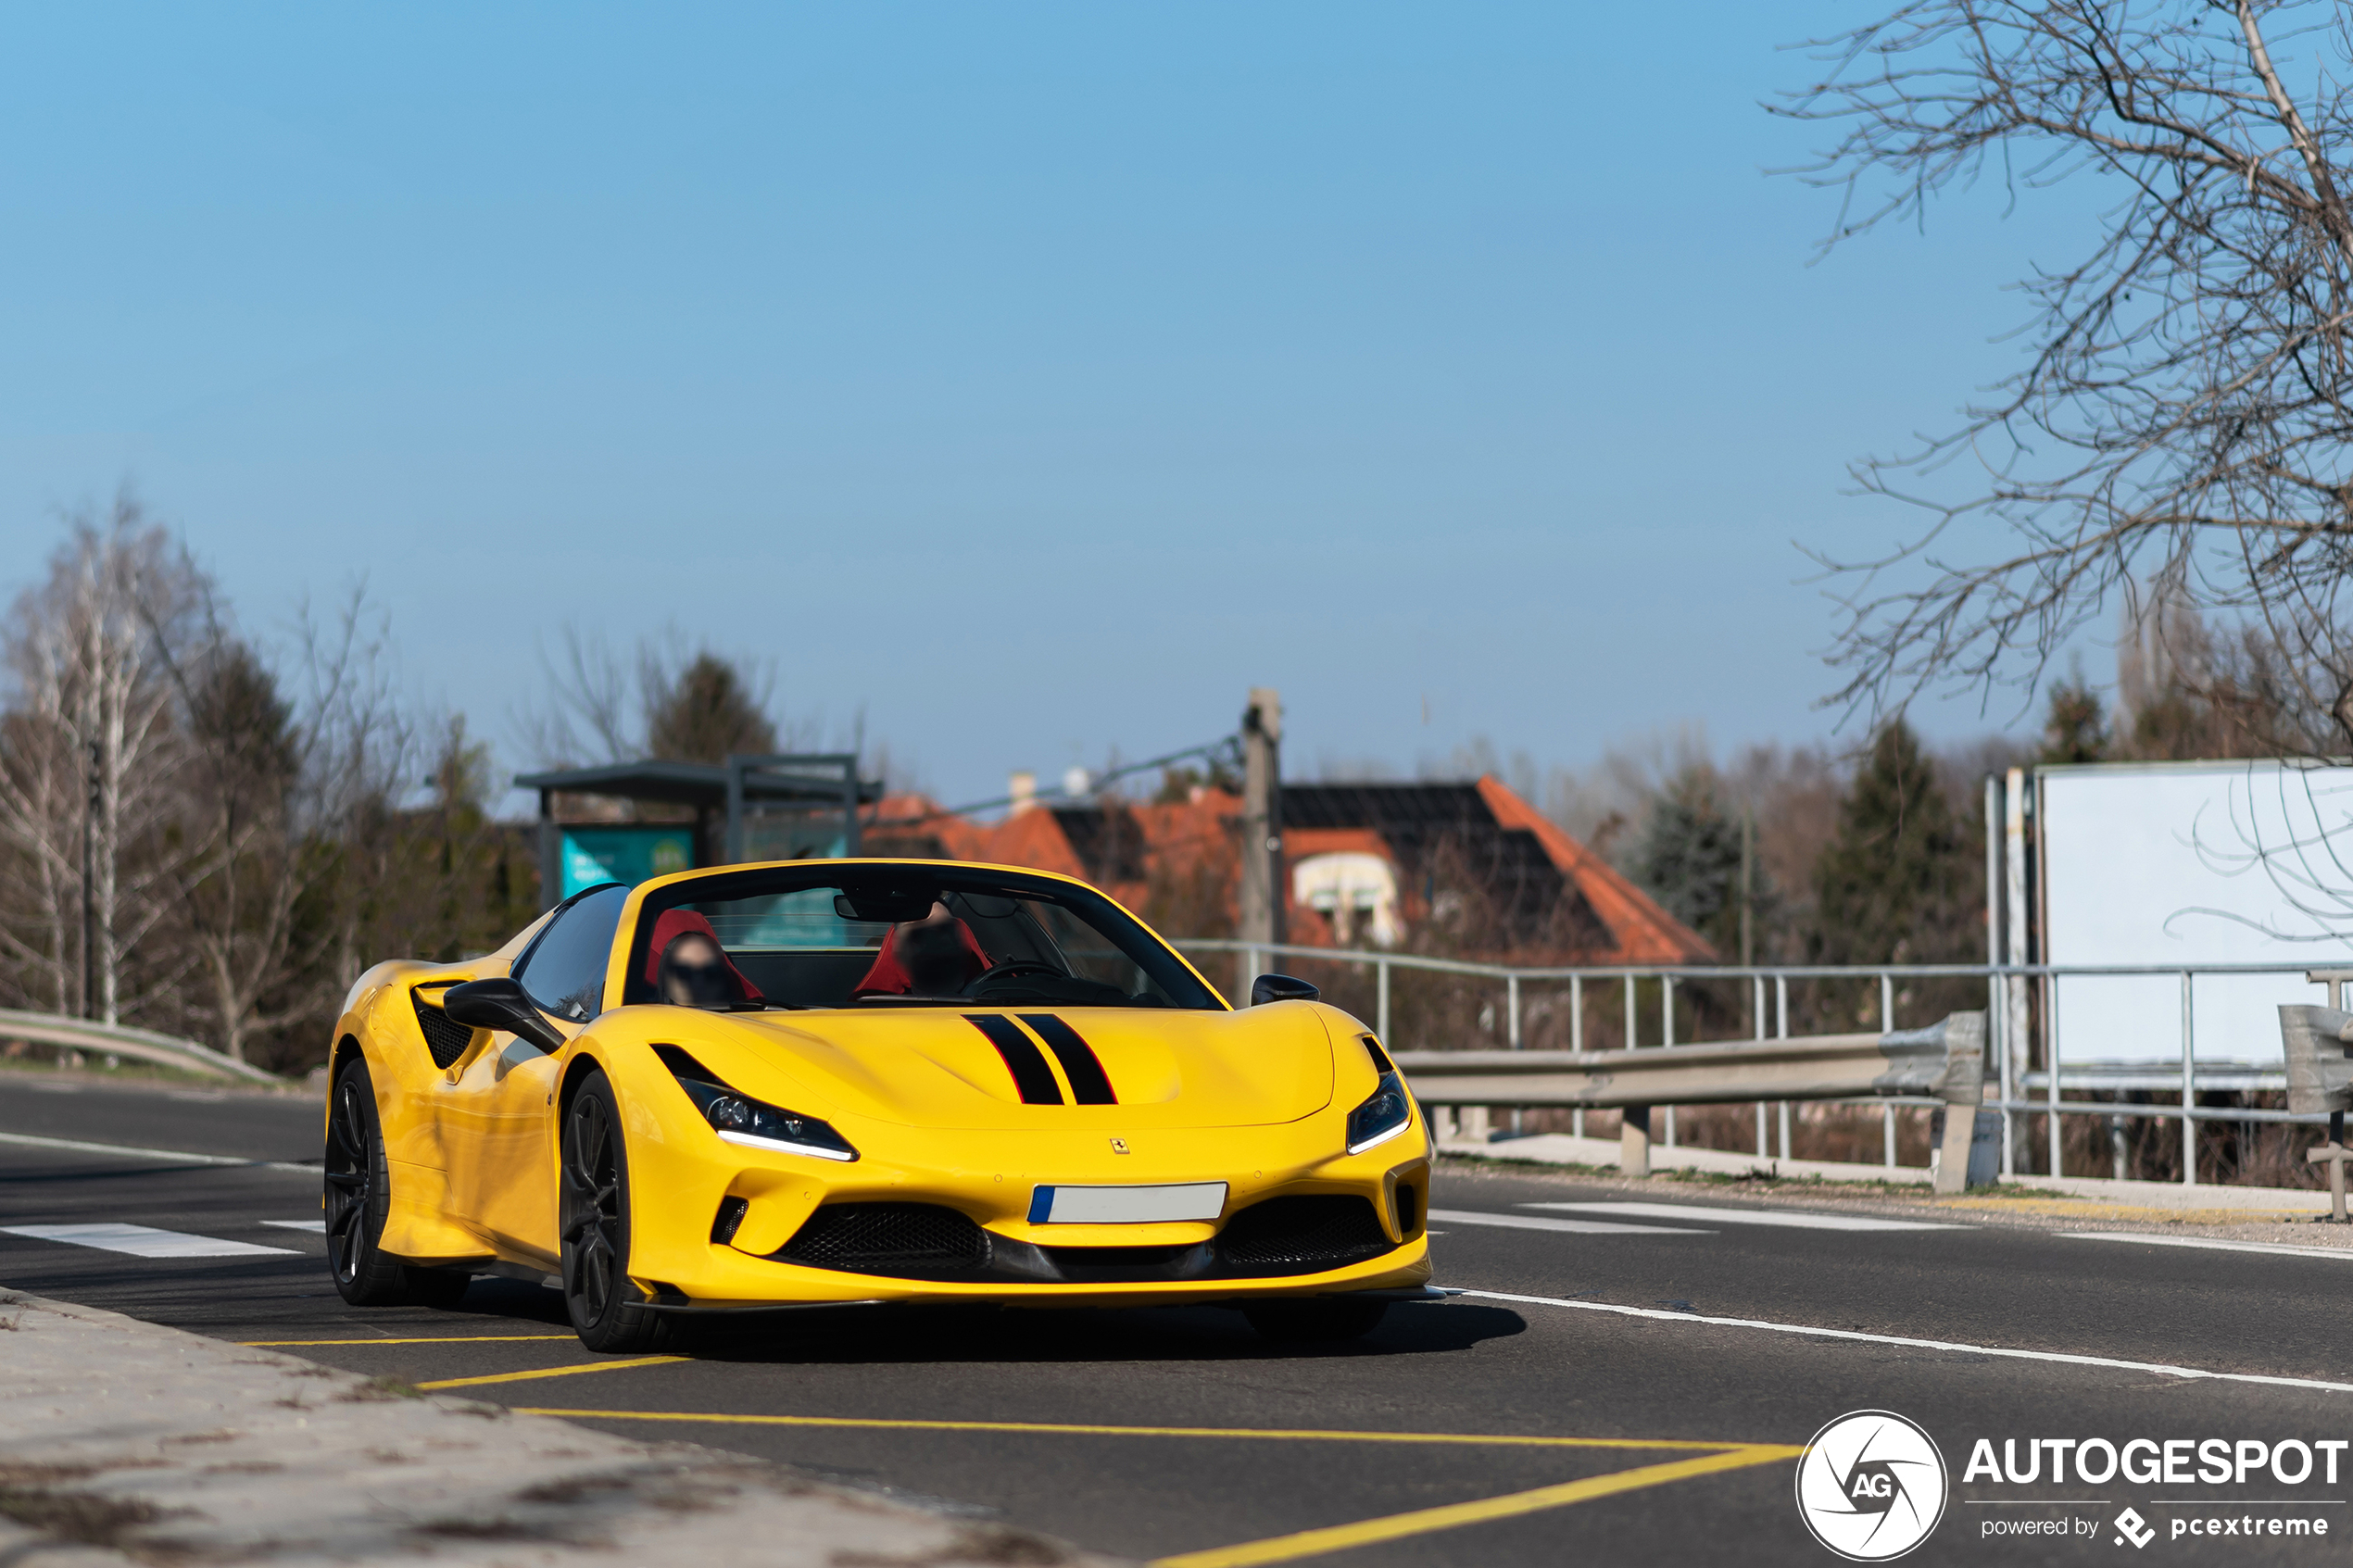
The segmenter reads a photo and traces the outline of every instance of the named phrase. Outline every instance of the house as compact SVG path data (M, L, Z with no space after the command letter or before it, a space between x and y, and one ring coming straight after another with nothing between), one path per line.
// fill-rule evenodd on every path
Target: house
M1287 784L1281 792L1289 942L1311 946L1438 948L1483 957L1592 965L1716 963L1713 947L1491 774L1474 781ZM1240 797L1218 789L1199 789L1184 801L1139 803L1114 797L1086 804L1044 803L1016 788L1015 809L993 826L944 815L920 796L887 797L862 830L867 851L1032 866L1095 883L1172 936L1229 933L1236 918Z

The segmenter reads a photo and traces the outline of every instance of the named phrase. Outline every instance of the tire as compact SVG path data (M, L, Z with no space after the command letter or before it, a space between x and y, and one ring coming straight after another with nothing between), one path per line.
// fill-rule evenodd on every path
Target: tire
M1335 1343L1356 1339L1371 1332L1383 1320L1389 1305L1388 1301L1328 1298L1277 1299L1252 1303L1242 1308L1246 1319L1264 1339L1279 1344Z
M573 1096L563 1116L561 1146L560 1224L563 1293L570 1320L585 1347L598 1352L638 1352L672 1344L677 1336L665 1315L647 1308L628 1273L630 1209L626 1148L613 1088L602 1071L592 1071Z
M413 1267L383 1253L381 1241L389 1206L389 1172L371 1078L364 1058L355 1054L335 1078L332 1091L324 1160L324 1220L331 1273L339 1294L351 1305L368 1307L419 1305L446 1308L456 1305L471 1283L471 1276L460 1272Z

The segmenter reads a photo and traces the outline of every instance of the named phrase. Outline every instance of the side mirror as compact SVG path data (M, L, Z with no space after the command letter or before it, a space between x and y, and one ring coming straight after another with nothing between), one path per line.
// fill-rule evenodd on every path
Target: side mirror
M1292 1000L1315 1001L1320 997L1320 988L1302 979L1279 973L1265 973L1258 976L1252 985L1251 1005L1254 1007L1277 1001Z
M524 992L518 980L497 977L459 984L444 992L441 1004L446 1016L471 1028L486 1028L510 1032L552 1055L568 1043L564 1035L550 1024Z

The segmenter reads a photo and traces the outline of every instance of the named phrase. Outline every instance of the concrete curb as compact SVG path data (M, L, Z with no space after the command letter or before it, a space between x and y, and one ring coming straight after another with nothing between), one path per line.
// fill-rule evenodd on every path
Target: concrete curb
M956 1519L817 1483L773 1463L678 1443L646 1443L455 1398L423 1397L283 1354L239 1347L100 1311L11 1292L0 1294L0 1561L14 1568L224 1562L295 1565L432 1562L475 1568L691 1562L700 1568L859 1563L877 1568L1105 1563L1041 1536Z
M2150 1207L2317 1214L2328 1212L2329 1196L2323 1191L2209 1185L2186 1187L2178 1184L2024 1174L2003 1179L2002 1185ZM1928 1185L1930 1177L1925 1168L1773 1159L1723 1150L1653 1143L1649 1152L1653 1172L1677 1170L1736 1175L1756 1173L1790 1179ZM1472 1159L1596 1166L1616 1173L1620 1146L1617 1140L1548 1134L1489 1143L1453 1138L1439 1145L1443 1154Z

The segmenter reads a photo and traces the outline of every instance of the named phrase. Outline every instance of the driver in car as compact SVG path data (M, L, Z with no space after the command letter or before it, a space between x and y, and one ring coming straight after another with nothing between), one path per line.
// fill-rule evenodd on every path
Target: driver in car
M937 899L922 920L900 922L887 934L873 966L853 990L853 998L873 995L955 997L992 965L967 925Z
M704 917L690 910L669 910L661 915L652 933L648 978L662 1000L678 1006L725 1007L762 1001L762 994L736 969L717 940L716 933Z

